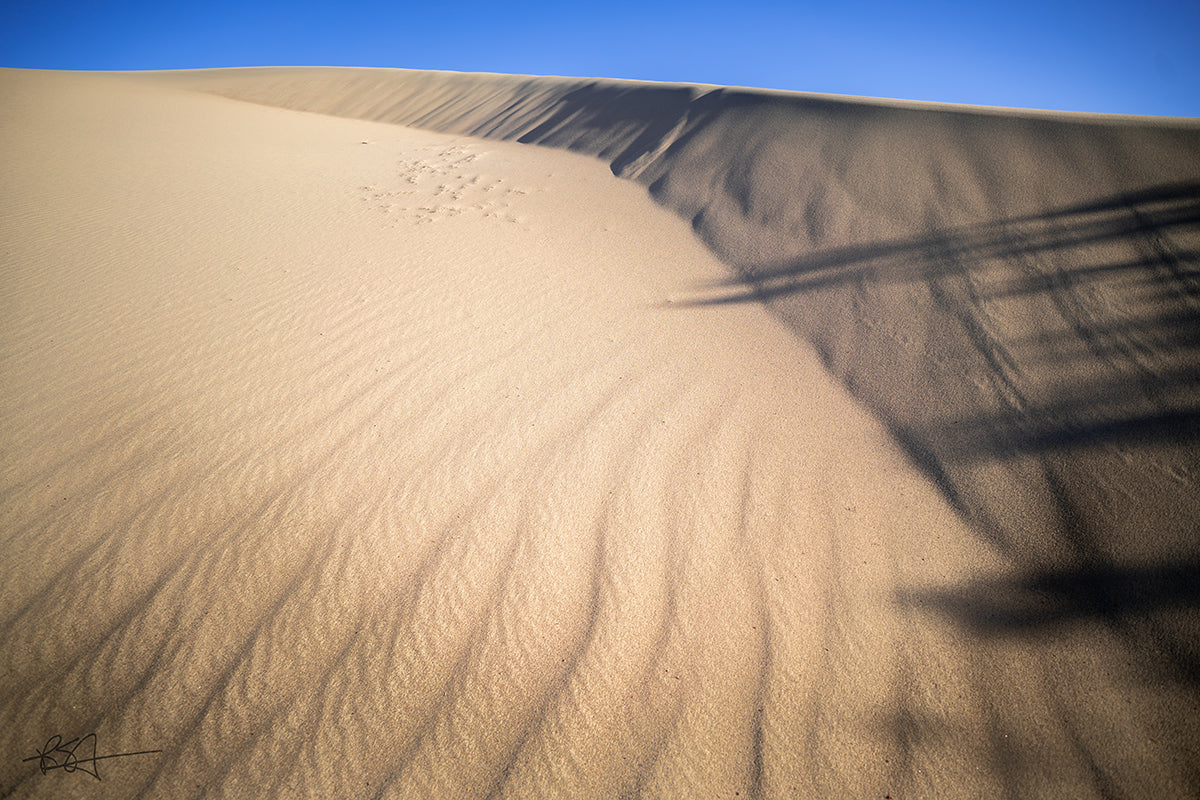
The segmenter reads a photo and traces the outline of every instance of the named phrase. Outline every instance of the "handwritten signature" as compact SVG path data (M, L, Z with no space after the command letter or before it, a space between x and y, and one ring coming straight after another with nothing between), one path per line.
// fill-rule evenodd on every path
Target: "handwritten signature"
M90 775L97 780L101 780L98 764L100 760L164 752L160 750L152 750L96 756L97 733L91 733L83 737L64 742L61 735L55 735L47 740L43 748L37 751L36 755L23 759L23 763L36 760L43 775L54 769L61 769L68 773L80 771Z

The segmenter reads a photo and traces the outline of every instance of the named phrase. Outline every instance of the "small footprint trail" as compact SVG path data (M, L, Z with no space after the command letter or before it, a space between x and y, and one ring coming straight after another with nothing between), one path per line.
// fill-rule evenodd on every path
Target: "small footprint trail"
M428 224L462 215L519 224L523 221L514 211L514 202L529 193L528 189L512 187L503 177L485 172L486 160L482 161L478 146L458 143L419 148L408 157L400 160L397 165L397 179L380 185L362 186L363 200L384 213L394 216L398 223Z

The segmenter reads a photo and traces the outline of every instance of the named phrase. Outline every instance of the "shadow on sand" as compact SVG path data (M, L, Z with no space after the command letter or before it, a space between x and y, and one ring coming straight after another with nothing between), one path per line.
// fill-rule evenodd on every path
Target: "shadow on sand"
M902 592L901 603L945 612L979 635L1028 633L1089 620L1107 622L1135 648L1151 636L1178 678L1200 683L1200 659L1190 634L1157 618L1184 609L1194 622L1200 608L1200 446L1200 182L1155 186L1027 216L930 231L920 236L819 251L789 263L755 265L728 282L702 287L684 306L762 301L817 346L834 372L882 418L909 453L967 518L1008 558L1015 571L1009 578L947 589ZM1034 514L1013 511L1013 499L1040 505ZM837 304L854 313L830 314Z
M1101 620L1134 641L1129 643L1158 654L1162 677L1200 683L1200 646L1195 639L1171 636L1168 630L1158 627L1146 632L1141 624L1147 617L1184 612L1200 607L1200 561L1189 560L1144 567L1121 567L1101 565L1023 574L1013 577L978 581L949 589L907 590L898 594L901 603L945 613L980 635L993 636L1057 634L1074 623Z
M990 407L973 415L942 419L931 413L912 420L888 419L901 440L953 462L1114 442L1139 443L1155 438L1183 445L1200 439L1200 251L1178 245L1177 234L1200 234L1200 183L1186 183L1124 194L1039 215L933 232L923 237L822 251L786 265L750 268L743 277L703 288L704 294L681 305L712 305L753 301L773 302L834 287L918 283L929 287L948 329L958 328L1005 394L1004 403L974 403Z

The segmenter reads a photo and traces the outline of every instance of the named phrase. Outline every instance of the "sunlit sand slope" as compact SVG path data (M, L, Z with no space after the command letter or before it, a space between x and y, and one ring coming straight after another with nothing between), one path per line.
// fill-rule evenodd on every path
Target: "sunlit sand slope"
M1197 793L1195 465L1191 440L1195 135L1184 126L1103 126L691 88L363 71L249 70L144 76L0 72L0 310L0 795L18 797L837 797L1188 797ZM94 732L95 755L159 751L84 763L91 770L39 769L38 750ZM1079 321L1142 337L1133 358ZM1081 159L1121 140L1146 158ZM581 155L469 135L574 147ZM1152 401L1167 426L1136 417Z
M1126 635L1133 653L1191 686L1200 680L1200 640L1192 626L1200 593L1200 448L1200 121L980 109L712 87L404 71L272 69L174 74L170 79L256 102L561 147L597 155L687 220L735 274L676 298L686 305L762 302L816 347L831 371L868 406L982 537L1001 550L1014 568L1009 582L911 598L994 633L1049 628L1065 620L1102 621ZM1017 611L985 599L999 588L1047 605Z
M1200 247L1200 122L922 105L714 87L380 70L251 69L169 74L165 79L260 103L571 149L599 156L620 176L634 178L685 219L738 274L684 299L705 304L761 300L817 346L833 372L873 409L981 531L1030 568L1067 567L1150 556L1127 539L1152 529L1165 549L1191 547L1199 509L1194 481L1197 426L1197 251Z

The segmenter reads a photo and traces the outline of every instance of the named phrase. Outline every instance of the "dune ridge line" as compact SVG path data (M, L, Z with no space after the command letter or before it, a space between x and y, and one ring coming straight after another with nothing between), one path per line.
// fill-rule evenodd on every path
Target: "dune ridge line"
M135 75L0 70L0 332L0 797L618 797L1194 797L1200 790L1200 620L1197 464L1200 187L1195 123L940 107L705 86L333 68L258 68ZM100 774L46 767L73 740L96 747Z

